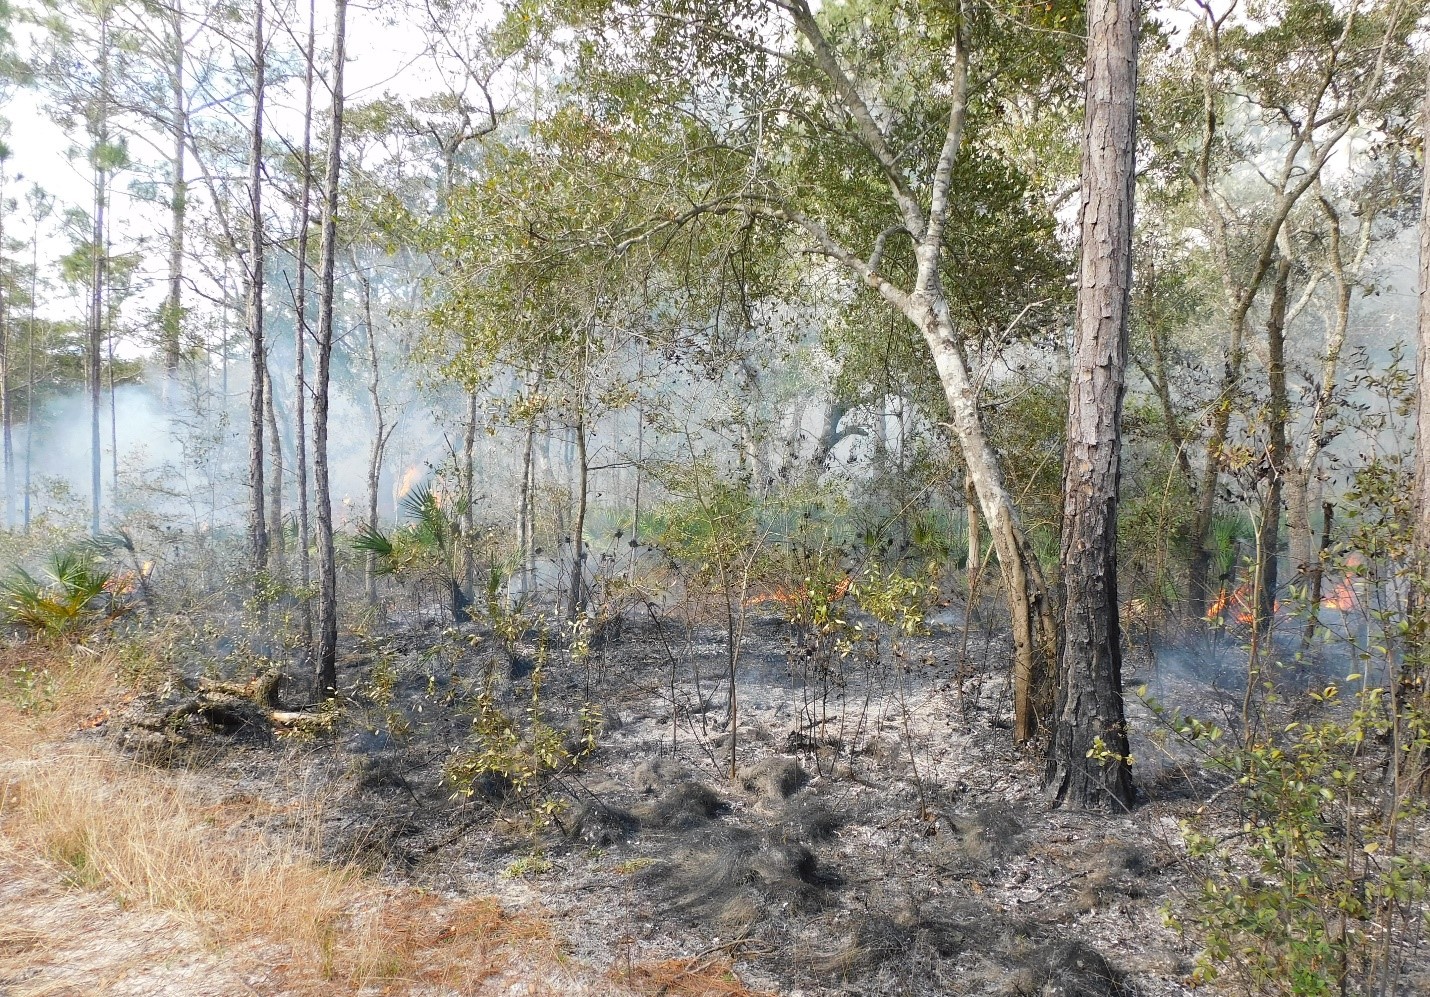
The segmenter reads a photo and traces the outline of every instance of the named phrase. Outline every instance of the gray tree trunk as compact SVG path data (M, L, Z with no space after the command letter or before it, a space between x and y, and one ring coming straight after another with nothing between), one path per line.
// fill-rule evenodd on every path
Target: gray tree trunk
M268 489L269 572L275 577L282 578L286 573L285 550L283 527L283 493L284 457L278 420L273 378L265 362L265 414L269 440L269 456L271 472Z
M268 543L264 504L264 408L266 360L264 338L264 250L262 204L262 146L266 64L263 9L263 0L256 0L253 42L253 109L250 141L249 250L247 265L247 317L250 345L249 442L249 479L250 485L249 524L251 565L256 584L267 567Z
M374 433L370 454L367 482L368 486L368 527L375 532L378 527L378 509L383 457L390 430L386 424L380 389L380 364L372 317L370 280L360 273L359 280L361 289L364 323L368 341L369 377L368 388L375 419ZM377 572L376 555L369 553L365 567L365 584L367 600L374 607L377 603Z
M13 402L11 390L12 367L12 313L8 294L0 288L0 449L3 453L4 499L6 530L13 530L16 525L16 501L15 460L13 436ZM4 163L0 160L0 253L4 245L3 224L6 211L4 188Z
M26 401L27 399L24 469L23 527L26 534L31 530L33 485L33 449L35 418L34 399L36 379L36 351L35 347L38 277L38 253L40 237L40 224L48 214L46 203L40 196L32 203L35 228L32 244L32 263L27 342Z
M187 192L185 166L188 122L184 94L185 49L182 0L176 0L170 11L173 52L171 84L172 187L168 271L168 290L161 323L165 372L164 395L169 401L176 386L182 350L181 334L183 311L182 285L187 207Z
M336 571L328 458L329 389L334 331L334 311L336 234L344 102L343 78L347 0L335 0L331 110L326 174L324 184L316 380L314 398L314 463L317 540L320 597L319 602L316 690L324 699L336 696L337 612Z
M1116 551L1121 445L1121 419L1128 345L1134 188L1138 5L1136 0L1092 0L1088 6L1087 93L1082 162L1081 261L1065 456L1063 531L1061 549L1062 581L1065 593L1055 725L1047 771L1047 792L1053 803L1095 808L1128 808L1133 800L1128 741L1123 707Z
M1419 249L1417 351L1417 438L1415 462L1416 486L1416 508L1415 541L1422 572L1430 562L1430 155L1427 155L1422 183L1422 197L1419 220ZM1422 148L1430 154L1430 72L1428 72L1422 108Z
M1285 339L1288 287L1291 271L1291 261L1283 255L1277 263L1267 321L1269 402L1266 459L1266 484L1257 527L1256 547L1258 562L1254 588L1257 597L1253 625L1263 634L1272 625L1279 581L1280 525L1284 477L1288 454L1287 427L1290 412L1285 361Z
M589 500L589 481L590 465L586 435L585 405L579 402L578 415L574 433L576 461L575 511L572 538L572 571L567 613L568 619L575 620L587 608L586 569L586 549L584 543L584 532Z
M474 457L478 412L476 387L468 391L466 424L464 435L461 477L463 496L462 519L463 535L461 539L461 573L468 601L473 603L477 596L475 588L475 571L473 539L475 531L475 461Z
M100 23L100 89L94 177L94 207L92 221L92 280L87 351L87 378L90 397L91 431L91 534L99 533L102 492L101 391L101 358L104 318L104 293L107 276L107 262L104 251L105 215L108 179L105 164L108 154L109 52L108 12L103 12Z
M297 258L296 286L294 290L295 327L295 363L294 414L295 474L298 508L298 547L304 653L311 658L314 650L310 555L311 544L306 409L308 390L306 367L306 349L310 331L307 319L307 282L312 178L311 133L314 78L315 18L315 0L309 0L307 38L304 56L305 64L304 118L301 163L302 172L296 254Z

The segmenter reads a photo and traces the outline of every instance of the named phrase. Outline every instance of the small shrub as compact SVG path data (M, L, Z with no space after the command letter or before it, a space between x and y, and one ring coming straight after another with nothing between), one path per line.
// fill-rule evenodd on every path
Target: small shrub
M126 574L117 574L99 567L95 556L79 547L54 552L49 561L44 578L38 578L18 566L0 585L0 618L32 636L54 639L91 631L128 612L131 607L127 598L133 587L133 579Z
M1393 708L1385 688L1368 688L1342 704L1338 685L1329 685L1309 695L1333 715L1318 722L1291 722L1277 738L1242 746L1223 739L1218 727L1174 717L1172 726L1210 751L1212 766L1233 776L1240 806L1240 826L1220 825L1206 812L1182 829L1190 856L1202 866L1202 885L1178 907L1165 909L1167 923L1200 936L1204 944L1194 979L1255 994L1322 995L1372 992L1372 982L1392 976L1403 947L1416 945L1423 932L1426 900L1430 895L1430 866L1417 842L1427 803L1412 780L1401 780L1396 767L1430 744L1430 727L1418 711Z

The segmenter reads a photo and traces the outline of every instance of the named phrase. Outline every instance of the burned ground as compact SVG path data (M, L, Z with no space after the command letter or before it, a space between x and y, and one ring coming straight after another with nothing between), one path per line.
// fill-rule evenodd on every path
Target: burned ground
M733 779L722 636L720 630L628 621L584 661L533 631L510 646L481 629L394 625L357 646L340 671L346 706L328 731L258 736L251 725L206 724L199 710L168 726L156 756L152 715L174 708L174 698L142 701L100 729L122 747L199 771L217 793L248 794L280 804L302 798L322 802L321 844L331 859L356 859L382 877L453 895L496 895L514 906L539 906L560 926L575 957L593 964L630 964L708 953L728 954L749 986L787 994L1163 995L1186 992L1196 944L1162 925L1161 909L1186 887L1189 874L1177 824L1225 784L1155 737L1149 711L1130 699L1142 800L1131 814L1050 813L1041 799L1039 760L1010 743L1004 651L996 634L979 646L976 670L953 661L959 635L939 628L864 663L814 669L797 633L774 618L755 621L740 660ZM454 783L451 761L473 746L473 723L484 695L519 726L534 707L564 745L566 761L532 781L491 773ZM1217 697L1218 686L1190 675L1154 675L1165 696ZM592 744L581 744L582 708L595 705L603 718ZM283 832L281 806L253 820Z

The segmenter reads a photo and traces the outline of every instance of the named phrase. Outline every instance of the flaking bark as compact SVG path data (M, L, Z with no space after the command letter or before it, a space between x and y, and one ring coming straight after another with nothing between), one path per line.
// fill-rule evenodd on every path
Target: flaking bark
M1081 259L1065 454L1063 531L1061 549L1062 580L1065 594L1055 726L1047 770L1047 792L1052 803L1095 808L1128 807L1133 799L1128 741L1123 707L1116 547L1121 447L1121 417L1127 367L1135 164L1135 102L1138 7L1136 0L1093 0L1088 7L1087 93L1082 164Z

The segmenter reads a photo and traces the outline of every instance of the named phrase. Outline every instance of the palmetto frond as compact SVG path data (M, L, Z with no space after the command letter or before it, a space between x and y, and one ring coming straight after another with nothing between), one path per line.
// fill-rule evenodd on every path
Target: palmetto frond
M363 524L350 542L352 547L359 552L373 555L375 559L375 569L380 574L387 574L396 571L399 565L398 548L394 542L394 538L382 532L370 524Z

